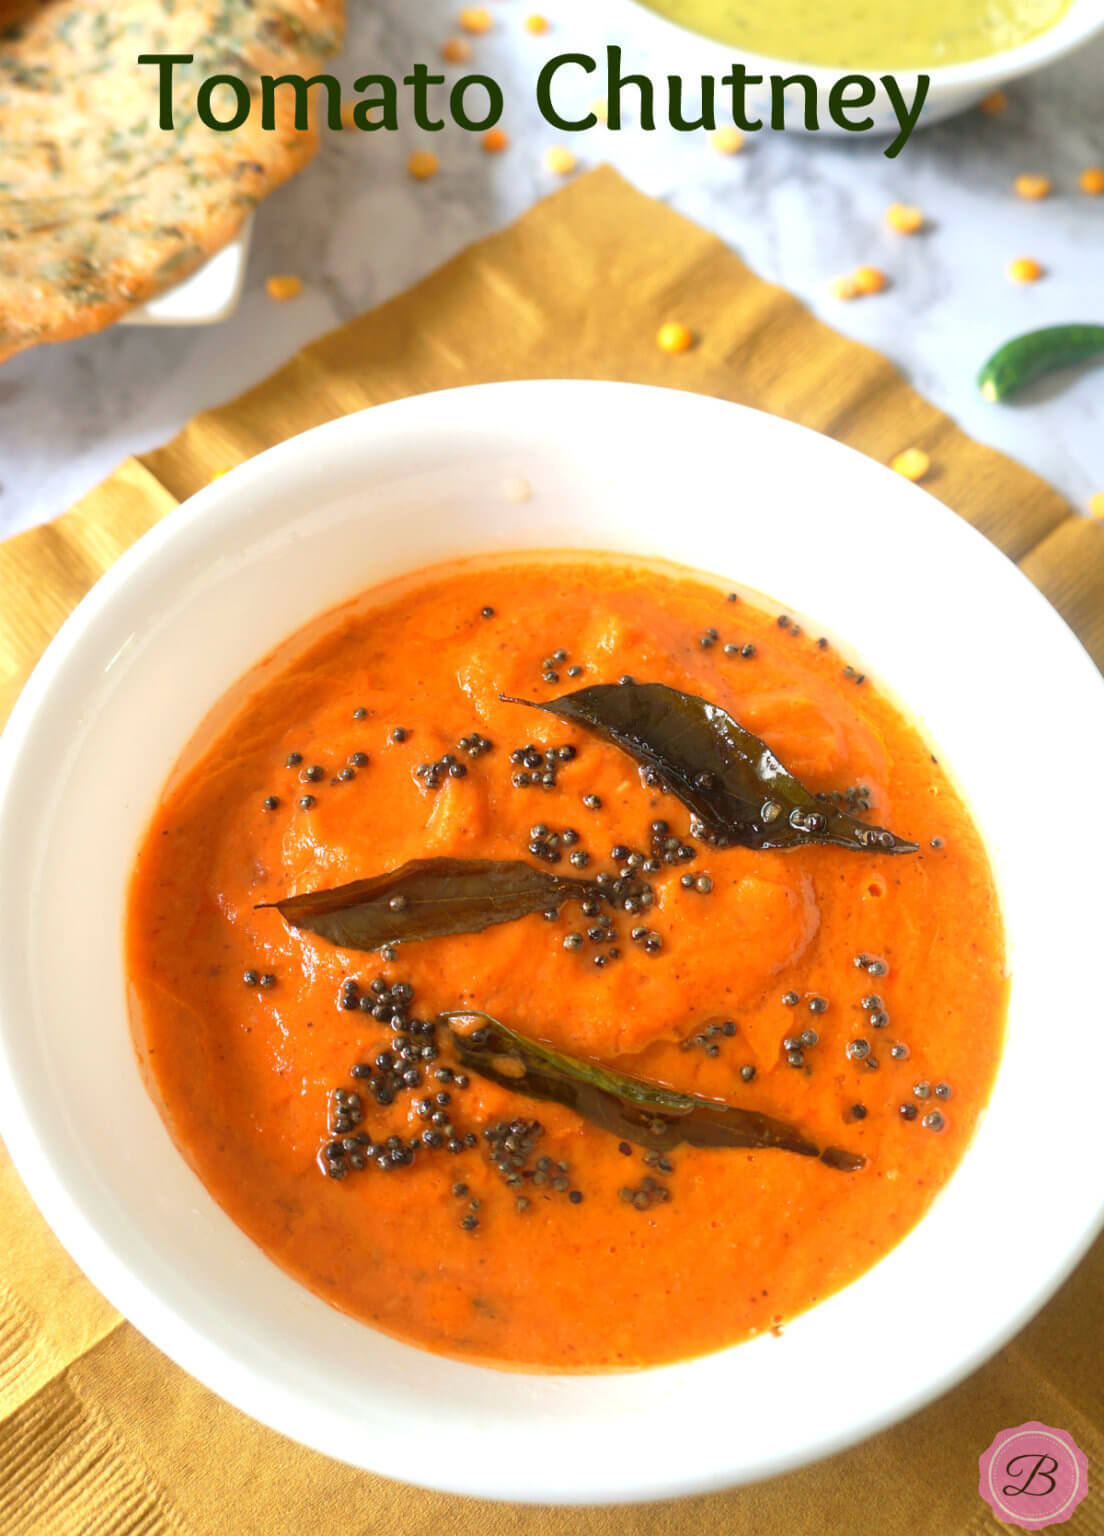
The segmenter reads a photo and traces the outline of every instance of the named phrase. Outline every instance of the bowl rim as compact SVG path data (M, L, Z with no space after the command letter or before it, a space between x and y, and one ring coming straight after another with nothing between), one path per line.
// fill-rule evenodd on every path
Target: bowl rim
M601 381L533 380L478 385L405 398L328 421L258 454L173 509L115 562L60 627L25 686L0 737L0 833L10 813L17 761L41 709L48 706L55 675L81 646L85 632L141 574L145 564L204 521L215 528L232 514L239 493L280 477L283 466L304 458L324 465L326 443L360 431L371 441L385 440L392 424L415 420L430 400L438 411L444 398L474 401L483 421L499 420L498 403L520 393L527 419L540 419L540 395L586 394L597 409L603 394L650 396L674 411L714 411L746 418L750 427L816 441L819 452L885 476L898 495L924 499L926 512L957 537L984 547L1025 601L1034 605L1040 622L1074 655L1097 699L1104 702L1104 680L1083 646L1040 591L976 529L918 487L908 485L862 453L782 418L713 397L645 385ZM211 1390L253 1418L311 1448L362 1467L372 1464L334 1450L322 1434L298 1424L293 1394L274 1385L255 1364L216 1343L177 1300L160 1295L135 1258L121 1253L82 1210L23 1106L8 1049L4 975L0 967L0 1118L13 1162L44 1217L93 1284L162 1351ZM564 1504L635 1502L715 1491L810 1464L856 1444L923 1407L964 1379L997 1351L1051 1298L1084 1256L1104 1225L1104 1186L1093 1211L1044 1284L1025 1296L948 1369L841 1429L828 1429L812 1444L765 1459L742 1478L720 1465L709 1475L642 1469L638 1486L568 1489L550 1478L546 1486L498 1491L481 1480L426 1481L423 1486L489 1499Z
M1104 0L1072 0L1067 10L1047 29L1015 47L961 62L916 68L896 68L886 65L859 71L843 66L831 66L734 49L715 38L693 30L651 8L647 0L616 0L618 6L631 6L638 16L672 44L713 54L718 62L730 65L735 57L754 71L770 75L798 72L809 75L818 85L826 85L847 74L860 73L876 77L889 74L899 81L914 83L920 74L931 76L930 102L943 89L986 89L1053 63L1073 52L1104 29Z

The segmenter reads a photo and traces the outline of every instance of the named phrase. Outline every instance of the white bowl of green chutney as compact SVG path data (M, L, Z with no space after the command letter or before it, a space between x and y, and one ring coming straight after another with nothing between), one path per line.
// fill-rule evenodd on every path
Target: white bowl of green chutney
M736 61L744 66L749 81L741 100L748 122L777 127L772 81L800 75L813 80L817 130L834 135L855 132L894 136L898 151L912 129L901 120L917 102L918 89L925 90L915 127L924 127L977 105L985 96L1013 80L1058 61L1104 30L1104 0L629 0L638 19L650 27L672 68L683 76L689 97L700 75L721 79ZM814 93L801 84L788 84L783 94L786 129L812 128L805 111ZM731 121L730 86L717 91L718 127ZM842 114L829 113L829 99L834 85L848 103ZM854 75L866 76L874 86L872 99L857 83L844 87L839 83Z

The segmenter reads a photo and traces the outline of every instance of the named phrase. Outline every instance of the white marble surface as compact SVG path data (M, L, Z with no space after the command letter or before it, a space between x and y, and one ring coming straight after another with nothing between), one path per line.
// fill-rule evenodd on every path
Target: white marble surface
M1001 118L972 114L916 134L898 160L888 162L874 142L761 132L736 157L722 158L698 135L597 130L570 138L582 165L609 160L637 185L720 234L761 274L790 288L831 324L892 356L916 385L977 437L1000 446L1047 477L1080 507L1104 485L1104 368L1035 387L1020 405L996 408L982 403L972 382L978 365L995 345L1032 325L1104 317L1104 202L1077 191L1078 171L1104 159L1104 38L1010 91L1011 106ZM543 149L564 139L538 115L532 91L541 62L554 53L621 42L636 66L662 76L666 62L653 46L655 33L626 0L609 0L601 19L581 0L491 0L497 27L476 43L477 64L505 87L510 150L487 157L474 136L451 129L430 138L408 125L393 135L332 134L309 170L263 206L257 217L245 298L232 320L206 329L122 329L21 355L0 369L0 535L55 515L127 455L167 440L191 415L258 381L306 341L413 282L474 239L512 220L555 183L542 164ZM350 0L350 42L338 70L347 80L367 71L402 75L413 59L436 60L439 43L452 31L459 0ZM827 291L831 277L869 260L893 274L891 292L843 305ZM884 209L894 199L920 204L933 222L929 233L907 240L884 230ZM1009 183L1023 170L1052 176L1056 195L1037 205L1014 198ZM440 153L443 169L434 181L415 185L404 172L408 153L426 146ZM1046 280L1018 288L1003 276L1008 259L1032 254L1048 268ZM305 279L301 298L278 306L264 294L265 277L289 270ZM522 19L539 7L554 24L544 37L526 34Z

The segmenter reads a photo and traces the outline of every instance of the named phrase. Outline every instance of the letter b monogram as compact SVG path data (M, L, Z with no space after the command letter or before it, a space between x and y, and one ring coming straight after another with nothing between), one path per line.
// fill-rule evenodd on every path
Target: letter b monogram
M1005 1464L1004 1473L1011 1478L1021 1477L1025 1467L1029 1468L1025 1479L1019 1483L1011 1482L1003 1487L1002 1492L1007 1497L1023 1495L1043 1497L1053 1492L1056 1485L1054 1474L1058 1469L1058 1462L1054 1457L1046 1454L1040 1455L1022 1454L1013 1457Z
M1067 1522L1088 1493L1089 1468L1087 1458L1067 1431L1030 1420L1014 1428L1000 1431L979 1459L979 1492L999 1520L1027 1531L1037 1531Z

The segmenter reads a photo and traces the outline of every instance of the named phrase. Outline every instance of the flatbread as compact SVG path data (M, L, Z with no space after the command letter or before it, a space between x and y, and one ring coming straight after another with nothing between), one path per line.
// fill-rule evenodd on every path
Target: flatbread
M40 342L64 340L101 329L187 275L232 238L251 208L309 161L317 147L317 129L295 130L292 90L276 91L276 128L261 130L258 75L313 74L343 42L343 0L0 0L0 360ZM195 114L195 87L216 72L243 78L255 96L249 119L240 129L222 134L204 126ZM162 131L158 124L158 68L136 63L139 53L193 53L194 63L176 68L175 131ZM225 86L214 97L213 110L228 117L233 98Z

